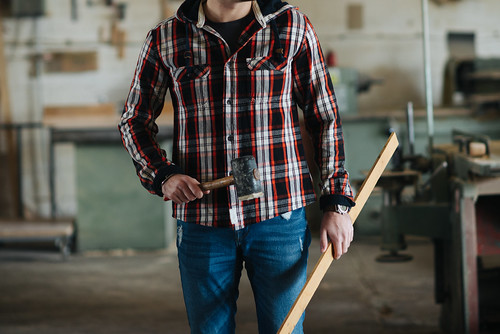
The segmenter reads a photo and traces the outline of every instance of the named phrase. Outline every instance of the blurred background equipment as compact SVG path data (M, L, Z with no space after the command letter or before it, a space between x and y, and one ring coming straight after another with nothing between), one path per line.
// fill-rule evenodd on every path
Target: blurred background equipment
M412 333L499 333L499 237L500 43L498 28L499 0L376 0L298 0L290 1L309 17L318 35L335 90L344 132L346 165L353 186L357 189L390 133L397 133L401 145L357 220L355 242L339 277L334 268L329 279L319 287L324 301L310 311L307 333L349 332ZM178 289L176 281L157 278L166 290L149 290L152 272L167 276L159 268L175 271L176 226L169 204L146 192L140 184L128 154L123 149L117 126L147 31L175 13L181 1L165 0L0 0L0 262L1 272L0 332L40 333L43 327L50 333L80 325L83 332L116 332L120 326L129 326L123 331L156 332L162 327L165 314L173 315L167 323L182 322L179 333L187 333L183 307L163 297ZM117 300L116 281L126 276L117 274L111 282L104 281L114 271L131 275L135 279L122 281L123 297L136 289L130 309L135 312L123 316L121 303L116 318L101 319L103 300ZM158 140L170 156L173 144L173 110L168 93L159 122ZM306 208L314 242L317 242L321 213L316 203ZM149 304L160 314L156 324L148 318ZM254 320L247 321L239 330L255 333ZM18 250L31 255L19 262L12 252ZM98 292L89 303L78 292ZM39 296L48 286L58 286L55 291ZM103 260L111 254L121 254L119 259ZM142 253L133 261L124 255ZM132 327L136 320L149 328ZM253 300L242 291L241 301ZM245 315L250 316L253 305L248 304ZM305 152L312 157L314 153L308 145ZM147 263L139 279L140 265ZM145 252L159 252L153 258Z
M500 58L478 58L456 59L449 59L446 65L445 80L445 92L444 101L450 105L454 103L454 99L463 99L466 104L477 113L485 113L489 111L493 111L500 112Z

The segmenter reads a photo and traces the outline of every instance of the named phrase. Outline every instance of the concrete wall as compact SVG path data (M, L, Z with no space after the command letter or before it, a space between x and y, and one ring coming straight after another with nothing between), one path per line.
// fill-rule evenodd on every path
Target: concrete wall
M13 114L16 121L29 121L42 119L40 106L113 102L120 108L126 96L139 50L147 31L161 19L159 0L121 1L128 4L125 19L117 25L127 33L125 57L119 60L116 47L105 42L110 39L111 23L115 15L114 8L105 6L103 1L78 0L78 19L72 20L70 1L46 0L47 16L37 19L4 19L4 29ZM370 76L384 79L384 84L373 88L368 94L361 95L360 108L369 110L378 109L399 108L409 100L418 105L424 103L421 8L421 0L292 0L310 19L315 27L325 52L332 50L336 53L338 65L354 68ZM473 32L476 36L476 52L479 57L500 57L500 28L496 13L500 13L500 0L464 0L439 6L430 1L430 19L434 104L439 105L441 101L443 67L448 56L446 37L448 32ZM61 50L96 51L98 55L98 70L87 73L73 74L51 74L43 73L37 78L29 75L31 66L30 57L38 52L43 54ZM353 4L361 5L363 9L363 27L359 29L348 29L347 7ZM171 2L171 9L177 8L179 2Z
M125 19L117 22L117 26L127 33L124 58L119 58L117 48L109 43L111 35L111 25L116 16L113 8L105 6L102 0L77 0L77 19L72 19L70 1L46 0L47 15L38 19L24 18L19 19L5 18L3 25L13 117L16 122L36 122L42 119L43 107L51 105L77 105L110 102L115 104L117 113L121 110L126 97L139 51L147 31L161 19L160 0L121 0L128 5ZM424 86L422 44L421 0L290 0L307 14L315 27L325 52L332 50L336 53L338 66L352 67L372 77L384 79L384 84L373 87L370 92L360 96L359 103L362 112L370 113L376 110L401 110L411 99L417 108L424 105ZM476 36L476 52L479 57L500 57L500 27L498 20L500 0L464 0L441 6L430 3L430 18L434 103L438 106L441 102L443 67L448 56L446 37L448 32L473 32ZM25 150L25 167L23 171L26 202L30 210L44 214L49 212L47 182L47 140L45 134L28 135L26 142L30 147ZM29 75L32 68L32 57L38 54L45 55L55 51L96 51L98 56L98 70L80 73L46 73L41 71L38 76ZM348 29L347 11L348 5L362 5L362 29ZM66 199L71 198L67 186L73 177L68 168L59 168L58 180L65 180L59 187ZM69 202L61 207L64 214L75 210L75 205ZM170 1L171 9L177 8L180 2ZM67 147L58 151L70 152ZM70 158L72 153L65 153Z
M43 121L43 107L52 106L91 105L101 103L113 103L116 107L116 112L120 113L126 98L135 67L138 54L148 30L153 27L162 19L159 0L121 1L127 3L126 17L122 20L116 20L116 8L105 6L104 1L77 0L77 19L71 17L71 1L46 0L46 16L38 18L3 18L3 28L11 104L12 119L18 123ZM48 134L43 131L26 131L23 137L23 188L24 200L27 211L47 217L50 213L50 196L48 182ZM56 188L59 216L74 215L76 210L75 178L73 164L74 152L71 146L59 144L56 148ZM33 58L38 55L44 58L57 51L97 52L97 70L75 73L47 73L42 64L36 76ZM119 58L117 46L110 42L113 22L120 29L126 31L126 38L123 57ZM172 8L176 8L179 3L171 2Z
M104 1L77 0L77 20L71 18L71 1L46 0L47 15L37 19L27 18L15 19L9 18L4 20L4 28L7 58L9 65L8 73L12 98L12 108L15 120L20 122L42 120L40 106L55 105L81 105L108 102L114 102L120 109L126 97L139 51L148 30L161 20L158 0L123 1L128 4L125 19L117 22L118 27L126 31L125 57L120 60L116 47L110 44L112 22L116 21L115 9L104 5ZM55 74L43 73L37 78L30 76L30 57L38 53L45 55L55 51L96 51L98 55L98 70L80 73L63 73ZM39 45L34 42L37 38Z
M338 65L355 68L367 75L384 79L383 85L374 87L369 93L360 95L360 109L368 112L381 109L402 109L408 101L413 101L417 108L423 106L425 101L422 35L422 21L421 0L316 0L312 1L296 0L291 2L299 6L302 11L307 14L315 27L325 53L330 49L336 53ZM448 58L447 37L448 32L475 33L476 55L480 57L500 57L500 26L497 21L500 11L500 0L463 0L443 5L437 5L429 0L429 17L434 105L441 105L444 65ZM363 9L363 27L359 29L348 29L348 5L359 4Z

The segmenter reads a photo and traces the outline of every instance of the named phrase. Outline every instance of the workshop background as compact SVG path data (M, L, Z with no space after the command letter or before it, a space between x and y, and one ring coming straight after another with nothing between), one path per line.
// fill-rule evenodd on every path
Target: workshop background
M290 0L313 22L332 75L344 128L348 171L353 185L357 190L390 134L396 131L401 145L356 222L356 237L349 253L331 267L306 312L305 333L500 333L500 210L500 0ZM140 185L130 158L121 144L116 124L126 99L140 49L148 31L160 21L174 14L181 1L163 0L1 0L0 5L0 333L189 333L180 287L175 246L176 230L169 203L146 192ZM257 333L255 313L249 285L243 273L239 306L237 333ZM159 121L159 139L168 153L172 144L172 109L168 100ZM310 271L319 256L317 229L321 215L316 204L306 211L313 231Z

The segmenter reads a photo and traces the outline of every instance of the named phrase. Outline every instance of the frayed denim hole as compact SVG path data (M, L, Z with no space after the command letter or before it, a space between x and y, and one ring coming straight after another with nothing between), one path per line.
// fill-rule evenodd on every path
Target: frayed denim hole
M183 234L183 229L181 225L180 224L177 228L177 245L179 248L182 242Z

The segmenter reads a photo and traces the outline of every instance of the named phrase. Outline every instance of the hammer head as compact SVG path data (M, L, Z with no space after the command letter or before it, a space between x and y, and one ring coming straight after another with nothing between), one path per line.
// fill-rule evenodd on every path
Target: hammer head
M232 169L232 173L234 177L238 198L242 201L254 199L263 196L262 184L256 162L254 156L242 156L231 161Z

